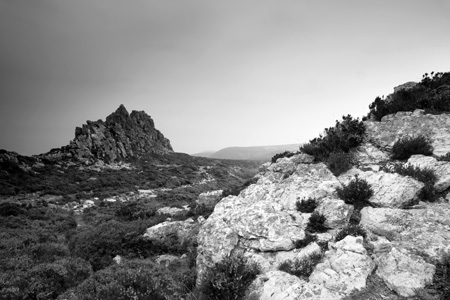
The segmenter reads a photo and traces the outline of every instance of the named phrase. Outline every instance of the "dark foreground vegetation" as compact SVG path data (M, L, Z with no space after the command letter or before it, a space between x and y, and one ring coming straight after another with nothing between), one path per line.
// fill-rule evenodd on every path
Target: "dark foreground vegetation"
M260 162L195 158L183 154L175 153L168 155L153 155L140 160L128 161L130 168L115 169L107 168L94 168L68 161L39 161L35 158L20 156L17 162L3 161L0 166L0 238L0 299L180 299L185 298L202 299L203 293L194 289L196 280L196 246L195 238L180 240L175 236L168 236L160 241L142 237L147 229L164 221L169 216L156 214L156 210L164 206L179 207L189 205L190 211L171 220L184 220L188 218L208 217L213 208L195 204L199 193L221 189L230 194L237 193L250 184L259 167ZM84 209L83 213L76 213L64 204L81 202L86 199L93 199L94 206ZM139 194L138 189L150 189L155 191L156 197L127 198L130 193ZM179 257L167 266L156 263L154 258L164 254ZM110 202L104 200L118 195L129 200ZM114 259L120 256L121 261L118 265Z

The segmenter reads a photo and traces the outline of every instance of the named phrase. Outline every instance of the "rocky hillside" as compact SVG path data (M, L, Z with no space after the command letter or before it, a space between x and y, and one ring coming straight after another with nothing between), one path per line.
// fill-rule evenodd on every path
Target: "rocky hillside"
M449 268L442 270L443 259L450 254L450 165L448 153L450 149L450 113L431 114L419 109L382 116L381 121L367 120L363 123L365 129L363 142L343 157L351 156L351 168L340 174L331 171L329 162L302 152L280 158L274 163L266 165L267 169L258 175L258 181L244 190L237 196L229 196L221 200L199 230L197 266L199 284L204 284L220 264L232 257L244 257L248 263L258 263L261 272L246 290L244 299L331 299L427 299L447 299L449 281L442 280ZM393 152L416 137L422 137L431 144L432 153L411 155L406 159L394 159ZM337 123L336 128L345 132L346 128ZM316 140L314 145L326 145L326 142ZM327 134L339 137L332 129ZM364 193L368 197L360 199Z
M95 159L99 159L106 162L110 162L142 156L143 154L154 153L163 154L173 151L169 141L161 132L156 129L152 118L143 111L132 111L130 115L124 106L120 105L118 109L107 117L106 120L90 121L75 129L75 138L71 141L69 145L57 149L53 149L48 153L42 156L48 159L55 160L63 158L75 158L79 160Z

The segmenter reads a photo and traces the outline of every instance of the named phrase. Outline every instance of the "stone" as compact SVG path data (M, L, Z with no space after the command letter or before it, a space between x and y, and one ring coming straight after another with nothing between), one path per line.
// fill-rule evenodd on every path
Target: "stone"
M196 234L199 228L199 224L195 222L190 218L184 221L166 221L151 227L147 228L144 238L152 239L157 240L164 240L165 238L176 237L181 242L189 240L196 240Z
M322 200L318 206L315 211L325 216L326 220L324 224L327 228L333 228L333 229L345 227L348 223L352 214L354 209L352 205L346 204L343 200L337 199L327 199Z
M165 265L163 266L167 267L172 263L175 261L176 261L180 258L178 256L166 254L162 254L164 255L160 255L155 258L155 262L160 265Z
M156 214L161 215L168 215L172 217L177 216L185 215L188 211L188 209L179 208L175 207L161 207L163 208L159 208L156 212Z
M450 152L450 132L448 129L450 126L450 114L441 114L437 115L429 114L425 114L423 110L417 110L413 112L399 112L395 114L384 116L380 122L376 121L365 121L366 132L367 140L378 148L383 149L387 151L391 151L392 147L397 140L403 136L408 136L423 135L430 138L434 149L432 154L440 156Z
M214 207L216 204L222 197L223 190L216 190L214 191L210 191L202 193L199 195L197 200L196 201L197 204L200 205L204 205L208 207Z
M432 282L435 269L434 265L427 263L419 256L410 254L405 251L401 251L393 247L390 252L379 255L375 258L378 267L376 272L384 281L389 288L395 291L400 295L404 297L410 297L416 294L415 290L423 288L428 284Z
M366 279L372 272L375 267L374 263L363 246L363 241L362 237L347 236L346 238L332 245L332 249L326 252L323 262L319 263L309 278L309 282L314 284L321 285L338 294L347 295L356 290L363 290L366 286Z
M379 149L369 142L366 142L361 145L355 149L351 150L352 155L352 159L360 166L368 166L372 168L376 165L382 163L389 161L389 155L387 151L383 151Z
M419 201L418 195L424 184L410 177L406 177L395 173L389 173L382 171L377 172L373 171L367 171L365 172L355 168L354 168L339 176L339 180L343 183L348 184L357 174L360 179L364 179L371 187L374 193L368 201L376 206L397 208L409 206Z
M434 186L438 192L442 192L450 187L450 162L444 161L439 161L433 157L429 156L419 155L413 155L407 160L407 165L410 165L424 169L428 168L434 171L437 177L437 181Z
M113 259L116 264L121 264L123 259L122 258L120 255L116 255Z
M247 299L272 300L301 300L305 299L316 300L338 300L343 298L320 285L308 283L308 282L293 275L280 271L272 271L258 276L256 280L252 284L249 289Z

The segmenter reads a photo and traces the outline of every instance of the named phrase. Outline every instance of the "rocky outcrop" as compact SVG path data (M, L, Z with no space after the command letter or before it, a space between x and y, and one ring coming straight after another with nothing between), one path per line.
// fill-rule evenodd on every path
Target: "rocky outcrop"
M130 115L124 106L122 104L116 111L107 117L105 121L99 120L94 122L89 121L81 127L75 128L75 137L68 146L65 146L58 149L53 149L47 153L40 156L50 160L58 160L64 158L73 158L81 160L98 159L110 162L133 157L138 157L143 154L148 153L157 153L162 154L174 151L173 150L168 139L164 137L162 133L155 128L153 119L143 111L132 111Z
M433 155L444 155L450 151L450 131L447 129L450 128L450 114L441 114L437 115L429 114L425 114L423 110L416 110L413 112L399 112L395 114L384 116L380 122L374 121L364 121L367 137L371 143L379 148L390 151L394 143L403 136L422 135L431 138L433 148L434 146Z
M257 278L249 289L248 298L273 300L280 299L286 300L289 299L312 299L335 300L342 299L347 295L353 292L364 288L366 284L366 279L376 265L369 256L363 246L361 237L356 238L349 235L347 238L333 245L331 250L326 252L325 257L321 263L319 263L313 273L309 276L309 280L303 279L281 271L273 270L261 275Z
M230 196L221 200L199 231L197 268L200 281L206 269L233 253L241 253L250 260L259 264L262 272L247 290L248 299L331 299L336 300L343 299L353 292L358 293L366 288L368 280L384 281L386 290L406 297L414 296L416 292L432 282L435 270L432 264L450 251L450 204L442 199L434 203L421 203L419 197L424 184L409 176L404 176L392 172L393 165L405 163L390 160L391 147L400 137L422 134L432 139L435 155L443 155L450 149L450 114L429 115L419 110L413 112L400 112L394 115L385 116L381 122L365 121L367 129L364 144L352 150L353 168L337 177L332 174L325 164L315 161L313 157L302 153L282 158L269 165L259 174L257 183L249 186L237 196ZM350 218L355 209L337 196L336 188L348 183L356 176L368 182L373 191L369 206L362 209L354 218ZM296 202L314 198L318 205L315 211L325 217L326 232L317 234L317 242L302 243L308 235L306 230L311 214L297 211ZM445 192L450 186L450 163L419 155L410 158L406 164L433 169L438 177L435 187L440 192ZM302 260L319 251L325 256L308 278L294 276L278 269L282 263ZM334 238L339 229L349 224L349 220L360 220L360 224L367 232L367 238L347 236L342 241L334 243ZM331 249L325 252L317 245L327 245Z

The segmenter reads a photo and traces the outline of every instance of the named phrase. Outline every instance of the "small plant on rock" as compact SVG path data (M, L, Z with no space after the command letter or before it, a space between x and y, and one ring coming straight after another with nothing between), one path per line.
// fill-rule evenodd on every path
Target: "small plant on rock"
M208 270L206 275L205 275L199 288L201 293L208 299L215 300L229 300L242 299L248 286L256 277L260 273L260 269L258 265L254 263L249 263L245 257L237 255L230 255L220 262L216 263L212 269Z
M295 241L295 247L296 249L300 249L305 247L309 245L311 243L315 242L317 239L318 238L314 235L308 232L305 232L305 236L303 239Z
M314 253L302 259L288 260L282 263L278 268L281 271L283 271L293 275L307 279L311 274L314 270L315 266L320 262L323 257L321 253Z
M315 199L311 198L308 198L308 199L296 202L296 207L299 212L304 213L312 213L315 209L317 207L317 203Z
M346 236L350 235L355 237L360 236L361 236L366 239L367 233L361 226L357 225L350 225L343 228L339 231L335 237L335 240L336 242L341 240L345 238Z
M324 225L324 224L326 220L325 216L316 212L315 212L310 216L308 224L306 228L306 231L313 233L321 233L326 232L328 228Z
M325 162L327 166L336 177L352 168L351 160L351 156L349 153L341 152L334 152L329 155Z
M348 184L344 184L343 186L336 189L338 196L348 204L350 204L354 206L356 210L360 210L362 207L367 206L372 204L368 201L373 194L373 190L366 180L360 178L356 175Z
M445 161L450 162L450 152L446 153L445 155L439 156L437 158L438 161Z
M413 137L409 136L405 136L396 141L392 149L392 158L395 159L402 160L407 159L416 154L421 154L429 156L433 154L433 148L430 139L422 135L420 135Z

